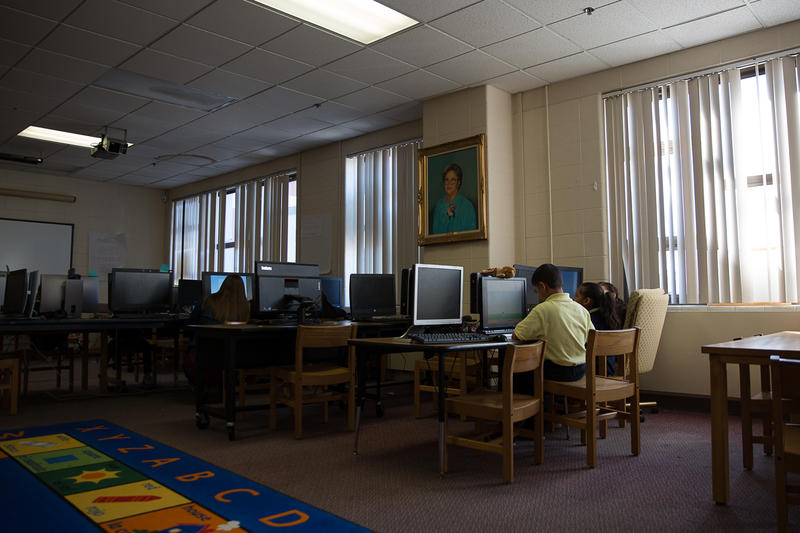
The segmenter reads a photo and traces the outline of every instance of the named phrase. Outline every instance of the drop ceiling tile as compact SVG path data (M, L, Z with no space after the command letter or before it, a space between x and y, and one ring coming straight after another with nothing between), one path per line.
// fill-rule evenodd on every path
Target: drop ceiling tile
M215 142L213 146L226 149L240 153L252 151L278 142L284 138L284 133L264 126L257 126L257 127L235 134Z
M626 0L660 27L664 28L704 17L744 5L744 0L708 0L698 1L676 0Z
M84 0L61 0L57 2L50 0L3 0L2 2L5 6L53 20L60 21L77 6Z
M151 49L145 49L121 65L121 68L147 76L180 84L184 84L210 71L210 66L185 59Z
M522 92L543 86L547 83L540 79L520 71L515 72L491 79L485 83L504 90L512 94Z
M214 138L205 142L215 142L220 139L234 133L246 130L281 115L290 113L292 110L268 110L261 107L252 102L247 101L234 104L209 114L193 122L189 127L199 127L219 134Z
M526 72L548 82L554 82L568 79L608 68L606 64L587 53L583 52L578 54L525 69Z
M4 6L0 6L0 38L25 44L32 45L36 44L56 26L56 22L33 15L8 8Z
M534 21L518 10L499 0L485 0L434 21L431 25L451 35L476 47L481 47L539 28L540 24Z
M183 21L203 9L206 5L210 4L213 0L171 0L167 1L161 0L119 0L124 3L158 14L171 18L177 21Z
M0 87L14 91L21 92L27 92L55 99L65 100L80 91L82 85L65 80L55 78L16 68L8 71L4 77L0 80Z
M320 98L281 87L274 87L256 95L246 101L264 108L262 112L266 115L272 115L263 119L262 122L295 112L323 101Z
M81 59L115 67L121 62L130 57L142 47L127 42L103 36L66 25L60 25L38 45L42 48Z
M549 0L504 0L509 4L519 9L542 24L548 24L581 14L584 8L590 6L596 9L604 5L614 2L618 0L599 0L590 4L583 0L561 0L557 1Z
M182 174L151 183L148 187L162 189L169 189L184 185L205 179L205 177L200 176L196 176L190 173Z
M129 150L137 150L142 146L140 143L147 141L165 133L174 127L175 125L132 114L124 117L109 125L126 130L129 141L135 143Z
M33 112L38 117L55 108L63 102L63 98L57 98L46 96L28 91L18 91L4 88L0 84L0 102L17 109Z
M681 46L690 47L759 29L761 25L748 8L743 7L676 26L663 30L665 34L678 42Z
M491 55L518 67L523 68L542 63L577 53L582 50L578 46L547 28L541 28L486 47L481 50Z
M223 70L257 79L273 84L281 83L313 69L313 66L261 49L255 49L224 65Z
M365 111L342 105L332 101L320 102L320 107L312 106L305 109L298 111L295 116L309 117L317 120L334 124L340 124L363 116L369 113Z
M242 99L267 89L271 84L252 78L236 74L218 69L216 69L187 84L193 87L216 94Z
M223 36L253 45L259 45L299 25L298 21L255 4L238 0L218 0L188 20L188 24L210 31Z
M300 136L330 127L331 123L320 121L313 119L292 114L266 123L263 127L271 127L284 133L287 138Z
M347 139L361 135L363 132L340 125L313 132L304 137L310 140L317 141L321 144Z
M420 26L388 38L372 46L376 50L400 60L420 67L424 67L465 53L474 48L433 28L425 26Z
M7 67L13 66L31 50L32 47L4 39L0 39L0 65Z
M118 111L124 114L130 113L142 107L150 102L150 100L97 87L90 86L83 89L69 100L65 105L75 104L87 107L95 107Z
M98 123L61 115L57 113L51 113L37 121L36 125L42 127L92 136L99 137L102 133L104 125L110 123Z
M90 149L85 147L81 147L62 145L64 147L45 159L45 163L56 163L62 165L69 165L74 169L87 167L93 165L96 159L92 158Z
M154 121L167 124L176 127L206 115L206 112L194 109L187 108L162 102L152 102L130 114L131 117Z
M364 88L367 84L320 69L316 69L282 84L285 87L325 99L333 99L355 91Z
M751 2L749 7L763 23L769 26L776 25L800 19L800 3L795 0L777 0L763 1Z
M401 122L408 122L422 119L422 103L417 101L399 105L378 114L387 116Z
M344 124L344 126L362 133L366 133L390 127L399 124L399 121L389 116L380 114L373 114Z
M454 81L463 85L469 85L505 74L515 70L515 68L479 50L475 50L461 56L438 63L427 68L427 70Z
M656 29L656 25L627 4L621 3L615 3L596 9L592 15L582 15L558 22L548 26L555 32L586 49L603 45L651 31Z
M197 158L197 163L192 166L205 166L209 164L228 159L238 156L241 152L220 146L216 144L209 144L190 151L189 154L210 158L214 160L214 161L203 160L202 158ZM189 164L189 160L187 159L185 164Z
M321 66L362 49L363 47L343 38L305 24L302 24L262 45L261 48L317 66Z
M15 135L0 146L0 152L16 154L28 156L47 158L57 153L65 147L65 145L21 137Z
M381 3L416 20L423 22L427 22L466 7L476 2L476 0L438 0L434 1L428 0L382 0Z
M151 45L151 48L179 57L214 66L218 66L231 60L250 50L251 46L223 37L214 34L204 30L185 25L181 25L164 36Z
M336 100L337 103L369 113L377 112L407 102L408 98L374 87L369 87L340 98Z
M144 145L157 149L163 154L167 154L187 152L196 148L204 143L188 139L183 135L174 130L147 141Z
M413 65L397 60L368 48L355 53L326 65L325 69L368 84L375 84L401 75L416 69Z
M55 115L97 127L105 125L109 125L122 118L126 113L122 111L98 106L84 105L73 103L65 103L53 111Z
M19 63L18 67L29 71L56 77L82 84L90 84L110 69L107 66L75 58L36 48Z
M110 37L142 45L146 45L166 33L175 25L175 21L125 4L109 0L87 0L64 21L69 25Z
M144 186L149 185L155 181L159 181L158 177L140 175L137 171L109 181L115 184L123 185Z
M617 66L653 57L681 49L677 43L659 31L649 33L596 48L590 50L591 54L613 66Z
M195 166L171 162L172 161L154 161L153 163L136 171L136 175L141 176L146 176L163 179L169 177L182 173L195 170Z
M459 85L451 81L421 69L414 71L377 85L379 87L413 99L425 99L439 94L458 89Z

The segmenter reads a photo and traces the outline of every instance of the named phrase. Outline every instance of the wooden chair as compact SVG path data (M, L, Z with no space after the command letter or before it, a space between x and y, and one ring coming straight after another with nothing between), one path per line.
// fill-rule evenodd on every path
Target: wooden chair
M544 392L584 401L585 410L561 414L545 412L545 421L563 424L581 429L581 442L587 445L587 463L589 467L596 467L597 459L595 429L599 422L601 438L605 438L607 431L607 420L614 418L631 422L631 450L633 455L640 454L639 380L638 365L639 328L623 330L590 331L586 351L586 375L578 381L570 382L544 381ZM616 377L609 378L595 375L595 357L601 357L601 364L605 365L607 356L622 356L617 360L629 367L628 378ZM630 407L625 407L625 399L630 399Z
M787 504L800 504L800 486L790 483L786 473L800 473L800 375L800 360L782 359L778 356L771 356L770 361L773 388L772 392L774 431L774 442L776 493L776 503L778 531L782 533L788 530L788 511Z
M753 443L759 443L763 444L763 454L772 455L772 412L773 408L770 379L770 368L765 365L760 365L760 381L761 391L751 395L750 365L742 363L739 367L740 381L740 401L742 432L742 449L743 467L749 470L753 469ZM762 432L759 436L753 434L753 417L761 419ZM740 337L733 340L741 340Z
M295 364L273 368L270 385L270 428L275 429L277 425L277 405L281 403L287 405L293 410L295 438L302 438L302 406L311 403L323 403L323 414L324 422L328 422L328 402L346 399L348 412L348 429L354 429L355 383L355 359L353 349L348 347L347 340L356 336L356 329L355 325L331 326L308 326L298 325L295 346ZM304 352L305 348L339 348L346 349L346 367L332 362L304 363ZM345 383L348 387L346 392L331 391L328 386Z
M469 383L475 383L479 385L482 383L481 368L481 361L476 352L471 353L445 356L445 367L447 371L447 383L457 383L457 386L447 386L444 393L449 396L467 394ZM438 355L427 359L419 359L414 362L414 417L421 418L421 392L433 392L434 407L437 403L437 386L422 384L422 375L426 372L431 372L433 377L433 383L437 383L438 369ZM473 372L472 377L469 372Z
M12 356L6 358L0 359L0 393L5 391L8 398L9 414L13 415L17 414L18 408L19 391L20 385L20 360L18 356Z
M545 341L539 341L532 344L510 346L507 350L502 373L502 392L486 391L466 394L446 399L445 414L445 455L444 468L447 472L448 459L447 445L456 445L503 455L503 478L506 483L514 482L514 436L523 435L533 438L535 447L534 462L539 465L543 460L543 375L542 368L545 350ZM472 438L449 435L448 430L448 417L450 413L501 424L501 437L487 441L485 433ZM517 394L513 393L513 375L516 373L533 371L534 395ZM514 424L535 416L534 429L515 428Z

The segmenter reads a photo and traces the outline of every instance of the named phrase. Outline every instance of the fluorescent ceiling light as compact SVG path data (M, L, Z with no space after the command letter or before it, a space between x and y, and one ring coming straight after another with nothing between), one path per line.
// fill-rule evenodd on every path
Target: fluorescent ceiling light
M260 3L360 42L368 44L414 25L419 22L373 0L254 0Z
M89 136L34 126L30 126L18 134L20 136L46 141L60 143L89 148L97 146L101 141L100 137ZM132 143L128 143L128 146L132 146Z

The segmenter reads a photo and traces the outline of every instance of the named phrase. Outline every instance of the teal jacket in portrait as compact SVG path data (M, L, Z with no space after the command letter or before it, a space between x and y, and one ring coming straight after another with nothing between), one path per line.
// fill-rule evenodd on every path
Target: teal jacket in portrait
M439 198L434 208L431 227L431 233L435 234L473 230L477 229L476 215L474 206L470 200L458 193L452 202L446 202L444 197ZM453 217L448 215L448 208L451 203L455 205Z

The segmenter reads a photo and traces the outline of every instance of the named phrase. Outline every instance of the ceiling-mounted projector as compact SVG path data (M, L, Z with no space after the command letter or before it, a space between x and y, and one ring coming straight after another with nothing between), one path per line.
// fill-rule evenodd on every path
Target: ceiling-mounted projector
M91 148L91 156L93 157L105 159L115 159L118 155L127 153L128 144L125 139L120 139L112 138L107 135L103 135L100 142Z

